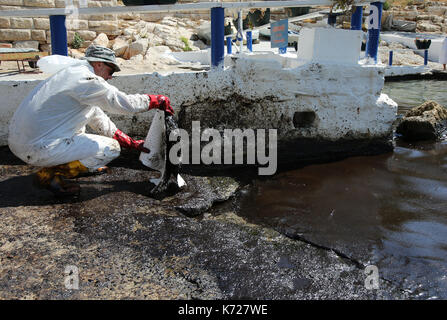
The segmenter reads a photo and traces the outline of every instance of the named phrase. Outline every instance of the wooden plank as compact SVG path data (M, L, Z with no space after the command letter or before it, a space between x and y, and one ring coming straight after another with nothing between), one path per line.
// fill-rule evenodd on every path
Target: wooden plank
M0 61L14 61L33 60L37 60L41 57L47 56L49 54L46 52L27 52L23 53L0 53Z

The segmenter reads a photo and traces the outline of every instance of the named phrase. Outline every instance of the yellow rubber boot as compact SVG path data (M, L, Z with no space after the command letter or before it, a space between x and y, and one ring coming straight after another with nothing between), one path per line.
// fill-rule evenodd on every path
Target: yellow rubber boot
M33 182L35 186L41 187L45 187L49 186L55 175L55 173L53 167L49 167L51 168L43 168L36 172L34 178Z
M88 168L84 166L81 162L77 160L78 161L73 161L69 163L60 165L53 167L55 175L61 176L69 179L77 177L82 174L88 172Z
M72 161L72 162L65 164L60 165L46 168L43 168L36 172L34 180L34 185L42 187L48 187L55 176L61 176L68 179L77 177L81 174L88 172L88 169L79 161Z
M51 191L56 196L74 196L79 195L80 191L80 186L76 184L70 183L65 182L63 178L73 178L89 170L78 161L74 161L69 163L61 165L41 169L35 173L33 183L36 186L40 188L45 188Z

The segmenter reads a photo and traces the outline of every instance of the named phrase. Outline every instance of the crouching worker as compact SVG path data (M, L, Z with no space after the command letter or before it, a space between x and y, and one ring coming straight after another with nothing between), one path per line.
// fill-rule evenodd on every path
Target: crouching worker
M9 132L9 146L12 152L23 161L31 165L42 167L34 176L34 183L53 192L57 196L70 196L80 194L79 184L69 183L65 180L82 175L100 173L107 169L106 164L119 156L122 147L148 152L143 146L144 140L136 141L118 129L103 111L119 114L129 114L146 111L155 108L163 110L170 114L174 113L168 97L160 95L138 94L126 94L106 82L114 72L121 71L115 60L115 53L108 48L92 45L86 51L84 58L73 63L59 71L38 85L24 100L16 111L10 123ZM99 135L85 133L86 124Z

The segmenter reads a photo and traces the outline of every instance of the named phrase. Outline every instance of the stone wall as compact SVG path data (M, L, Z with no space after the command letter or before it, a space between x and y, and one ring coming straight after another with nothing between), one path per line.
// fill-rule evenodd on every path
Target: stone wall
M67 40L69 45L73 43L75 32L84 40L82 47L88 47L92 42L100 33L104 33L111 39L122 34L123 30L129 26L129 21L138 21L143 20L149 22L157 22L163 19L166 13L123 13L121 14L105 14L91 15L67 16ZM0 47L5 46L34 48L44 51L50 52L51 39L49 17L0 17ZM15 10L39 8L63 8L72 5L79 7L79 0L0 0L0 10ZM187 17L194 20L199 19L210 19L210 10L197 10L199 11L177 12L168 13L169 15L177 17ZM86 0L89 7L123 6L122 2L118 0ZM237 10L226 10L226 16L236 15ZM284 9L279 8L272 11L272 13L284 13ZM191 2L191 0L178 0L178 3L184 3ZM222 0L225 2L235 0Z
M438 34L447 33L447 0L442 2L418 0L411 0L410 5L398 5L392 4L388 10L384 10L382 16L382 26L385 22L390 14L394 20L400 20L416 22L416 32L421 33ZM338 17L337 22L343 25L344 28L350 28L351 15L349 12L348 14ZM363 12L364 18L364 26L366 29L366 18L369 13L368 7L366 5Z
M9 43L14 47L29 47L39 49L43 51L49 51L49 45L51 41L49 17L0 17L0 43ZM102 32L110 36L115 36L121 33L119 26L117 14L102 14L100 15L91 15L67 16L67 40L70 45L73 41L76 30L85 41L84 46L88 46L97 35ZM72 4L77 8L79 5L79 1L61 0L0 0L0 10L15 10L41 8L63 8ZM117 5L117 0L87 0L88 7L105 7Z
M447 33L447 1L443 2L426 1L418 0L413 0L411 5L403 6L392 6L389 11L386 12L385 15L392 14L394 19L413 21L417 23L417 32L426 33Z

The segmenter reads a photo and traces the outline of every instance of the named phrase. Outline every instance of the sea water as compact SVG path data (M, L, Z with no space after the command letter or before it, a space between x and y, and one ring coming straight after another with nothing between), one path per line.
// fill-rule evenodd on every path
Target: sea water
M447 298L447 142L423 142L410 144L397 140L394 152L376 156L348 158L344 160L325 164L316 164L278 174L269 179L254 180L248 191L242 194L239 204L239 214L250 221L267 225L283 233L295 235L323 247L336 249L364 266L371 265L377 266L380 276L391 281L403 289L422 299ZM386 83L383 91L399 104L399 113L403 113L411 107L418 105L427 100L434 100L447 107L447 81L405 81Z

